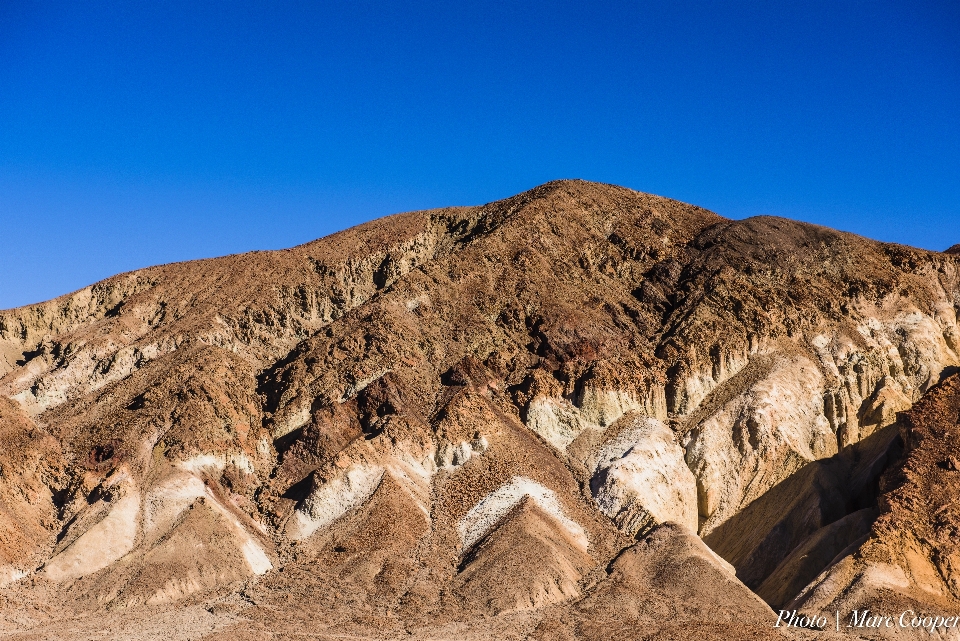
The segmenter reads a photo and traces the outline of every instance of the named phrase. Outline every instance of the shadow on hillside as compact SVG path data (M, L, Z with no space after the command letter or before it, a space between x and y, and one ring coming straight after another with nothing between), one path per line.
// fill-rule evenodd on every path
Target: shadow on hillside
M845 448L832 457L807 464L704 537L704 542L736 568L738 578L755 592L794 549L807 541L819 530L857 511L876 507L881 474L902 455L902 444L896 422ZM815 577L829 564L832 554L819 568L811 556L802 571ZM834 538L830 544L839 545L845 543Z

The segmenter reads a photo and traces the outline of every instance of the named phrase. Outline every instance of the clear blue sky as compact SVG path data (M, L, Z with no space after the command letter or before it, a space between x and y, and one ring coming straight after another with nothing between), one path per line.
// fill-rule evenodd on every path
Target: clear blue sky
M552 179L576 177L614 183L699 204L731 218L773 213L937 250L960 240L960 3L923 1L563 2L242 2L128 2L0 0L0 309L47 299L122 271L165 262L294 245L396 211L493 201Z

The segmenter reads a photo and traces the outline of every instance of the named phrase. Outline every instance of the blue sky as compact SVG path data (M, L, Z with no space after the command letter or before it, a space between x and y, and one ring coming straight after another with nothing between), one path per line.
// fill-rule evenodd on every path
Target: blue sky
M0 309L51 298L119 272L153 264L298 244L369 219L404 210L489 202L557 178L576 177L622 185L701 205L732 218L773 213L936 250L960 241L960 5L954 1L787 2L322 2L41 2L0 0Z

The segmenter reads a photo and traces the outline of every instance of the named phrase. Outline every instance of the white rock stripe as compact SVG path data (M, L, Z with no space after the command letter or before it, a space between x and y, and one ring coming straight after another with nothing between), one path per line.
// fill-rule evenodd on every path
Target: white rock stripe
M566 517L554 492L530 479L522 476L515 476L508 482L484 497L458 523L458 530L464 549L469 548L495 527L506 514L523 499L528 496L535 500L542 509L558 521L561 526L568 531L575 541L585 549L588 545L588 539L584 530L580 525Z

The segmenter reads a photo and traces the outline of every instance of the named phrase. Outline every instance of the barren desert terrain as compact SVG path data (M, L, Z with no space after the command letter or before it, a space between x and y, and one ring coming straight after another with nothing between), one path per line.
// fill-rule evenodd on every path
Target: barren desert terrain
M960 327L960 255L908 248L773 216L731 221L701 208L615 186L569 180L553 182L490 205L399 213L294 248L159 266L120 275L45 303L0 312L0 639L21 640L526 639L533 641L748 639L960 638ZM775 626L782 610L828 622L821 629ZM892 625L847 625L863 611L897 621Z

